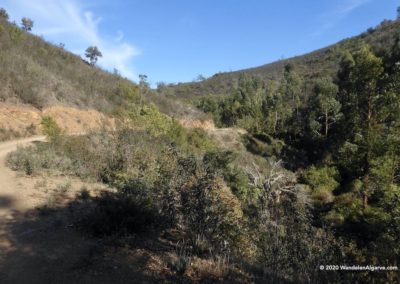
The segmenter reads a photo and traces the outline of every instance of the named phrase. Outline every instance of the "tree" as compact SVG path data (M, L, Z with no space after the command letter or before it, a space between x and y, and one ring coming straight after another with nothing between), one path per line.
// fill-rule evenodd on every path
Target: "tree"
M285 129L284 125L291 114L291 112L285 104L282 92L282 88L277 86L272 82L268 87L266 91L266 96L262 104L262 109L265 119L265 126L267 133L271 133L275 135L284 130Z
M139 79L140 79L139 83L140 91L140 106L143 107L143 96L147 93L149 86L147 81L148 77L147 75L143 74L139 74Z
M322 261L332 261L333 254L332 248L338 247L331 235L311 225L311 219L309 201L309 196L302 186L298 185L294 176L282 169L281 161L271 162L268 172L260 172L259 168L254 164L246 169L252 185L258 193L258 197L253 202L255 213L249 223L255 232L253 237L258 251L259 261L263 264L270 275L272 283L280 283L280 275L284 272L285 277L289 276L301 282L312 282L312 277L319 279L313 272L312 268ZM326 241L331 241L329 248L325 245Z
M310 125L312 131L318 135L322 135L327 139L329 130L332 125L338 122L338 121L342 116L341 110L341 106L340 102L336 99L338 91L338 87L332 82L330 78L324 78L317 81L314 89L315 91L315 95L312 99L311 105L313 106L313 110L311 114Z
M400 19L400 5L397 9L397 19Z
M206 78L201 74L199 74L195 80L196 81L200 82L205 80Z
M97 47L98 46L91 46L86 49L85 55L90 61L90 65L94 66L96 63L99 57L102 57L102 54Z
M292 103L292 107L296 109L296 117L299 114L300 96L302 90L303 82L302 78L300 77L296 71L294 66L290 63L286 65L285 64L284 73L284 77L283 84L284 92L286 99L291 99Z
M118 69L117 68L113 68L113 75L118 76L116 77L121 77L121 75Z
M22 29L26 31L31 31L33 27L34 22L30 19L25 17L23 17L21 21Z
M383 74L383 64L382 60L374 55L369 46L364 45L359 51L347 56L341 63L341 67L338 77L342 80L341 85L341 103L347 107L343 111L346 118L342 126L344 130L345 142L341 149L343 161L347 161L347 168L354 178L362 180L361 192L363 208L367 207L372 188L371 181L372 162L383 152L382 144L385 139L383 122L384 124L387 114L385 108L387 96L383 94L379 86L379 82Z
M9 19L9 16L7 12L4 8L0 8L0 18L7 20Z
M139 74L139 78L140 80L139 84L143 86L148 86L148 81L147 83L148 76L144 74Z

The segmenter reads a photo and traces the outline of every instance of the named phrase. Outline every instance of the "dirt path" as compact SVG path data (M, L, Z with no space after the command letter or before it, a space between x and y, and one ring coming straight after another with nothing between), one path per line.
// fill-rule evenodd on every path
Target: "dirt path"
M88 284L95 283L154 283L152 277L143 274L136 265L139 260L143 263L147 263L147 256L135 256L134 261L127 261L128 254L109 252L108 247L103 245L101 241L82 234L74 228L68 216L74 209L70 207L61 205L53 212L41 216L35 208L43 206L55 194L59 194L57 190L62 185L69 184L67 193L63 195L64 201L68 202L84 186L93 193L98 190L102 191L106 189L102 184L87 182L72 177L47 175L27 176L13 171L6 166L6 160L7 154L17 149L18 145L25 146L36 141L45 141L44 135L0 143L0 284L82 283Z
M7 154L17 149L19 145L26 146L33 142L46 140L44 136L37 136L0 143L0 283L98 283L105 283L92 275L86 275L79 270L86 265L92 250L96 248L95 244L70 228L63 214L59 213L38 218L35 207L40 206L53 194L58 185L67 182L73 183L69 189L71 196L83 185L91 185L69 177L57 177L41 176L27 177L9 169L6 165Z
M45 136L36 136L33 137L9 141L0 143L0 223L3 218L10 218L10 215L16 211L24 211L32 209L32 200L27 196L31 193L24 189L17 181L15 177L16 173L14 172L6 166L6 158L7 154L17 149L18 145L27 145L35 141L45 141Z

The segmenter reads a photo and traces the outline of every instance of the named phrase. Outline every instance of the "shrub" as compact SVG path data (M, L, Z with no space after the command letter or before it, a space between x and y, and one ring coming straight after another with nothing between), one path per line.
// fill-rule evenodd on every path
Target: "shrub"
M129 101L138 102L139 98L139 88L135 85L129 84L125 82L122 82L118 85L117 94L120 96L129 100Z
M339 173L335 167L330 167L326 166L318 168L314 166L312 166L301 174L301 181L305 183L310 186L311 190L311 195L315 205L322 206L332 202L334 198L333 192L339 185L338 178L339 180Z
M92 198L94 205L90 212L81 220L79 222L82 228L95 236L106 236L118 234L138 233L142 233L158 224L159 217L156 210L152 205L139 198L121 193L117 193L103 192L100 196Z
M244 138L244 142L247 150L254 154L259 155L265 157L280 156L281 153L285 145L283 141L277 139L273 139L273 138L265 134L257 134L254 136L246 135Z
M0 8L0 17L1 19L8 20L9 18L9 16L7 12L4 8Z
M14 138L18 138L22 136L20 132L14 131L16 130L10 129L0 128L0 141L4 141L9 140Z
M63 183L57 185L56 192L60 194L64 194L68 192L68 191L71 187L72 185L70 181L67 181Z
M43 133L47 136L52 140L56 140L57 139L61 136L63 132L62 130L54 120L53 118L49 116L46 116L42 118L41 124L43 131Z
M77 199L85 200L89 200L91 196L89 191L86 186L82 186L80 190L80 191L77 196L79 198Z
M15 43L17 43L21 41L23 37L23 31L15 25L11 25L9 28L9 33L11 40Z
M24 172L29 175L35 174L39 169L43 169L62 172L72 174L77 170L72 162L68 157L62 156L56 153L54 149L53 149L47 145L36 145L38 146L33 146L22 148L21 147L7 156L7 164L14 170L19 170Z
M186 256L178 256L176 259L172 260L169 264L170 268L174 271L179 275L183 276L186 272L190 262L190 258Z
M28 175L32 175L36 170L37 166L37 158L36 154L32 151L32 147L23 148L19 147L16 151L9 154L7 158L7 162L10 167L14 170L20 170L24 172L24 173Z

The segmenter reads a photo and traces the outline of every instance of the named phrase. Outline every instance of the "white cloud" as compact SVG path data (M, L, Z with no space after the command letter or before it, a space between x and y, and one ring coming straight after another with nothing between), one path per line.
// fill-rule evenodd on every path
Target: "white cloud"
M97 45L104 56L98 60L99 65L104 68L109 70L118 69L121 74L131 79L137 78L132 66L132 59L140 54L139 50L133 45L123 40L124 36L123 32L119 30L113 35L105 35L100 32L99 28L102 18L97 16L91 11L87 9L80 3L74 0L5 0L3 6L9 13L12 19L20 19L24 16L31 17L34 21L34 32L53 42L62 42L66 44L66 48L83 56L85 48L91 45Z
M371 0L344 0L343 3L334 10L330 12L324 14L320 16L322 22L317 30L310 35L314 36L318 36L321 35L325 32L333 27L348 15L354 10L369 2Z

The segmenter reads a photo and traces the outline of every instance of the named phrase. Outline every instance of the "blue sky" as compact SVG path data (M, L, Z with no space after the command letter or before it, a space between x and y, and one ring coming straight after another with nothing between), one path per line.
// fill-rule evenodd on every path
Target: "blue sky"
M109 70L117 69L123 75L137 82L137 74L147 74L151 83L163 81L168 83L191 81L200 74L207 77L219 72L237 70L262 65L276 60L306 53L360 33L372 26L376 26L384 19L394 19L396 15L396 7L400 5L400 0L220 0L86 0L0 0L0 7L4 7L10 14L10 18L18 23L23 15L32 18L35 22L33 32L54 43L63 42L68 50L82 55L88 45L98 45L104 56L99 61L100 66Z

